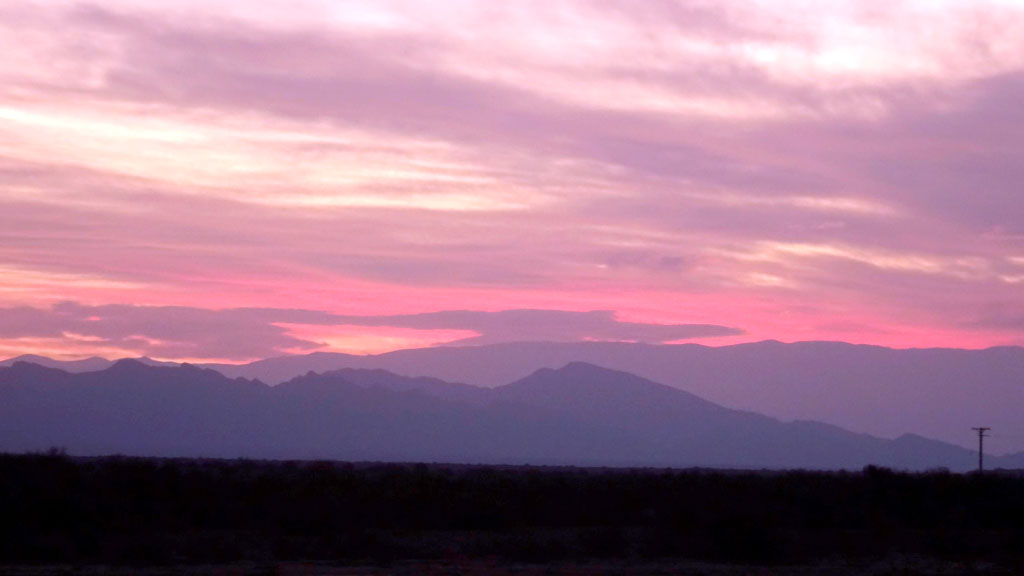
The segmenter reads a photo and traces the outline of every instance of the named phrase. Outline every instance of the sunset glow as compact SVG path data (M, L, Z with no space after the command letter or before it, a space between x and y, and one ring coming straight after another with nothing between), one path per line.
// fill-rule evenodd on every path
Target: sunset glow
M518 340L684 342L718 345L764 340L833 340L901 347L983 347L1024 344L1024 5L1013 1L808 2L793 0L706 3L694 1L336 2L326 0L231 2L116 0L0 3L0 358L29 353L61 358L144 356L170 360L242 362L271 356L318 351L366 353L450 343L483 344Z

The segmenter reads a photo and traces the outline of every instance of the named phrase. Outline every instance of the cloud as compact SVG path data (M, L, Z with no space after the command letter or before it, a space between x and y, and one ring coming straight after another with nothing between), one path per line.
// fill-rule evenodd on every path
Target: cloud
M314 347L327 340L276 325L293 323L287 314L266 318L226 310L299 308L366 317L455 309L611 309L633 318L743 327L748 338L853 338L896 345L1023 342L1021 332L972 332L970 321L992 301L1014 300L1021 273L1005 262L1020 255L1024 203L1019 202L1022 80L1021 9L997 3L829 3L618 2L571 0L555 2L426 4L389 1L363 5L312 0L252 4L114 1L0 5L0 34L9 39L0 71L0 306L45 308L61 300L220 310L222 322L253 329L251 350L224 345L232 357ZM665 328L633 333L621 321L531 316L551 338L611 337L663 342ZM519 336L484 317L437 329L475 330L483 342ZM166 354L195 353L200 332L167 333L157 339ZM126 346L138 344L122 329L103 337ZM864 325L860 335L826 327Z
M65 301L49 309L28 307L11 308L0 311L5 321L0 326L0 338L61 338L78 342L78 348L118 349L134 351L138 354L170 359L189 358L246 359L268 356L286 350L312 350L322 346L318 343L294 338L283 328L274 325L272 321L323 321L324 316L313 312L293 311L214 310L184 307L157 307L112 305L90 306Z
M313 310L244 308L220 310L175 306L164 307L111 305L92 306L64 301L50 308L21 307L1 309L0 340L63 340L73 352L84 354L117 351L168 359L212 359L245 360L328 348L328 344L295 336L289 328L320 326L342 336L354 327L405 328L421 331L470 331L479 335L450 343L479 345L518 341L552 341L569 342L590 340L629 341L654 343L742 334L741 330L722 326L694 324L656 324L619 321L612 311L579 312L554 310L446 311L423 314L380 316L337 315Z
M600 310L584 312L549 310L509 310L494 312L459 310L419 314L384 316L335 316L340 323L367 326L387 326L423 329L455 329L476 331L480 335L453 343L479 345L521 341L547 341L572 342L593 340L604 341L630 341L656 344L690 339L741 335L743 330L724 326L701 324L656 324L619 321L613 311Z

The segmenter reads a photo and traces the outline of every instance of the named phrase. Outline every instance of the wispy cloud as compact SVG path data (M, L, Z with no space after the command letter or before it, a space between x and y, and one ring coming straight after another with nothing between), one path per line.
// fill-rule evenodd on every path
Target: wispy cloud
M612 311L594 311L582 312L547 310L507 310L494 312L458 310L419 314L383 316L338 316L334 318L341 323L355 325L401 327L421 329L454 329L475 331L479 335L461 340L454 343L478 345L522 341L557 341L562 342L595 341L625 341L651 343L661 343L702 338L741 335L743 330L724 326L700 324L658 324L620 321Z
M741 330L723 326L688 324L661 324L620 321L611 311L510 310L491 312L466 310L404 315L376 316L339 315L310 310L245 308L214 310L177 306L164 307L113 305L90 306L65 301L49 308L24 307L0 309L0 351L18 341L31 341L39 345L62 340L69 349L94 349L164 358L248 360L287 353L307 352L328 347L331 340L342 340L353 335L373 338L359 327L383 328L377 336L394 328L407 343L442 342L464 345L524 341L625 341L655 343L743 334ZM314 332L328 341L312 340L296 334Z
M98 305L180 306L212 310L297 307L351 316L400 316L465 308L494 311L520 309L609 310L642 323L744 327L742 338L839 339L898 345L1024 343L1024 333L976 323L995 302L1019 310L1020 248L1024 230L1021 100L1024 96L1024 8L1014 1L709 3L684 1L406 2L143 2L113 0L106 2L17 3L0 6L0 265L0 306L45 308L66 299ZM277 340L270 336L250 352L321 344Z

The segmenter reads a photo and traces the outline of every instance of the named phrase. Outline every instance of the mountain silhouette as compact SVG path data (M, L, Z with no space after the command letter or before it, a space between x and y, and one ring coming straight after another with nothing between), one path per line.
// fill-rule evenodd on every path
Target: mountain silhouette
M255 378L274 384L311 370L322 371L344 368L379 368L405 375L428 376L443 380L493 387L522 378L541 368L557 368L578 360L620 370L686 390L722 406L761 413L784 420L818 420L878 436L895 437L908 432L973 448L976 441L969 428L988 425L995 431L985 446L995 453L1024 451L1024 420L1019 417L1020 406L1024 406L1024 348L1008 347L979 350L935 349L897 349L829 342L784 343L768 341L721 347L596 342L578 343L520 343L473 347L442 347L404 350L369 356L338 355L326 353L269 359L242 366L211 366L228 375Z
M273 387L256 380L227 377L213 370L187 365L176 367L150 366L135 360L122 360L101 371L74 374L23 362L0 370L0 450L15 452L60 447L78 455L124 454L152 456L225 457L571 465L858 469L869 464L910 469L945 467L960 470L973 468L977 457L970 450L914 436L886 440L815 422L782 422L759 414L728 409L689 393L627 373L578 362L556 369L542 369L507 385L489 389L419 377L406 377L380 370L344 370L319 374L310 372ZM990 466L1014 466L1019 459L991 458Z
M55 360L43 356L27 354L5 360L0 362L0 367L9 367L18 362L30 363L42 366L64 370L68 372L85 372L101 370L105 369L111 366L113 362L104 358L94 357L78 360L67 361Z
M94 357L78 360L71 360L67 361L57 360L37 355L28 354L0 361L0 367L9 367L18 362L25 362L62 370L73 373L89 372L103 370L112 366L115 362L104 358ZM180 363L159 361L146 357L141 357L133 359L141 363L153 366L178 366Z

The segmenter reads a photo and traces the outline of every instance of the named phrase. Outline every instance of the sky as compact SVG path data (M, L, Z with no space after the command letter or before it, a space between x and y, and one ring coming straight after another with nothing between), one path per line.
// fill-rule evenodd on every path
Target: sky
M365 353L455 343L604 340L721 345L763 340L832 340L906 348L1024 346L1024 1L669 1L556 0L504 2L111 0L94 2L0 0L0 358L32 352L58 358L146 356L170 360L242 362L270 356L318 351Z

